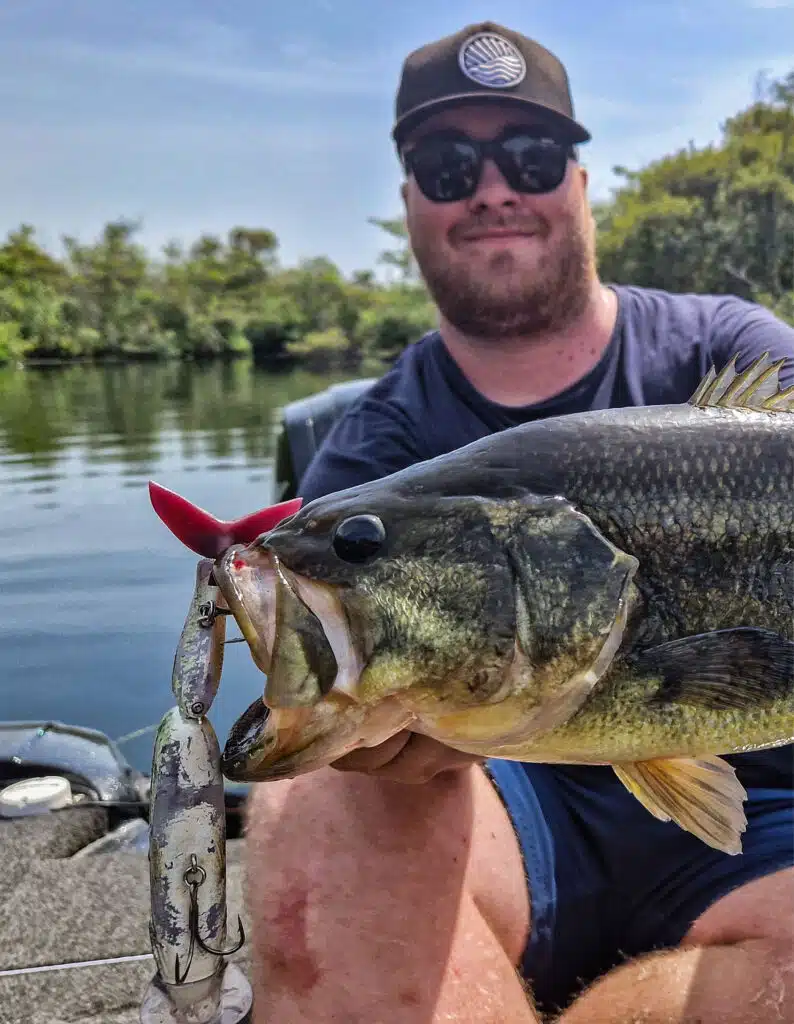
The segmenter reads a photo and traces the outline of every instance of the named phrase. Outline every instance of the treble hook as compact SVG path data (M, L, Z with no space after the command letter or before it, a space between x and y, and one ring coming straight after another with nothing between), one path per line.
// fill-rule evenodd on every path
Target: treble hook
M175 972L177 985L183 984L188 975L196 942L205 953L221 957L228 957L241 949L246 939L243 923L238 913L239 942L229 950L216 950L206 944L199 933L199 914L197 898L197 891L199 887L206 879L206 871L198 864L196 854L191 854L191 866L185 873L183 877L190 890L190 913L189 917L190 941L186 967L183 975L180 971L179 956L175 957Z

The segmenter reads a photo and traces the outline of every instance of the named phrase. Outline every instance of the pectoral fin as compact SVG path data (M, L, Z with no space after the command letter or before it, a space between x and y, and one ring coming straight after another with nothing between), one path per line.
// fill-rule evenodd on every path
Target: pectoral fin
M747 828L743 805L747 795L730 764L716 756L704 756L697 759L660 759L612 766L625 787L659 820L672 821L710 846L732 856L742 851L741 834Z
M648 649L636 660L635 671L659 677L660 687L654 699L659 702L694 705L711 709L756 709L780 700L790 699L794 690L794 642L774 632L750 627L740 627L685 637Z

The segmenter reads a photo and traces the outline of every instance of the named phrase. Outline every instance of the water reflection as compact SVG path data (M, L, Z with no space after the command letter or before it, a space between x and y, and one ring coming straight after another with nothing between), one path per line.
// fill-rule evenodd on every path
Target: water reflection
M115 738L156 723L173 701L169 683L174 652L192 591L196 557L173 538L152 512L145 487L151 477L225 518L240 515L270 502L274 423L284 403L326 387L331 379L303 373L271 376L243 362L209 366L137 364L103 368L88 366L0 370L0 719L50 718L100 729ZM253 667L244 644L228 648L222 686L211 717L222 743L235 720L261 690L263 679ZM123 751L138 768L150 769L152 733L127 743Z
M88 474L94 466L125 466L137 472L148 472L168 447L176 445L185 461L212 456L218 468L233 458L261 466L272 456L272 424L279 408L286 402L326 386L328 379L300 372L282 376L266 374L244 361L209 366L132 364L108 367L80 366L0 370L0 450L5 481L25 480L30 483L59 479L76 446Z

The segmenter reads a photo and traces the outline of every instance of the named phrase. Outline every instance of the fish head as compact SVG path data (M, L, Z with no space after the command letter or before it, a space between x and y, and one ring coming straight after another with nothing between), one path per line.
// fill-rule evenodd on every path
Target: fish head
M588 518L563 498L525 493L489 496L437 492L428 478L426 487L399 487L395 476L315 500L249 545L228 551L216 561L215 578L252 651L255 662L268 676L264 699L269 708L313 705L330 695L369 705L395 696L422 724L422 730L443 739L490 743L513 736L518 718L545 727L582 701L610 662L626 624L628 586L638 563L606 539Z
M369 500L356 494L319 499L248 546L230 550L216 562L215 577L258 665L268 676L264 702L273 707L317 702L331 690L368 703L420 684L466 704L486 699L496 688L513 651L514 610L508 562L495 546L486 501L390 493Z

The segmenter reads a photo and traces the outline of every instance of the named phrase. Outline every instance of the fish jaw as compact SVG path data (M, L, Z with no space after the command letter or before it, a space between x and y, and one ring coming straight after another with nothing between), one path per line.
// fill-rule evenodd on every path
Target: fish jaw
M275 637L276 575L274 566L268 557L257 559L253 565L248 547L235 545L226 550L215 560L213 574L216 583L249 648L254 663L266 676L269 672Z
M413 723L415 717L394 697L367 707L332 695L313 705L296 708L269 708L261 699L255 700L232 727L223 751L222 768L224 775L232 781L250 783L292 778L323 768L356 749L378 745Z
M232 781L241 782L259 781L259 772L278 759L280 745L286 742L294 725L298 730L311 710L306 708L277 710L273 711L264 704L262 698L257 698L236 721L232 726L222 753L221 766L224 775Z
M333 689L335 695L355 699L364 664L358 646L354 643L344 610L334 587L316 582L290 571L264 543L231 548L215 561L215 580L249 647L255 664L268 677L264 692L264 703L272 709L308 706L318 703Z

